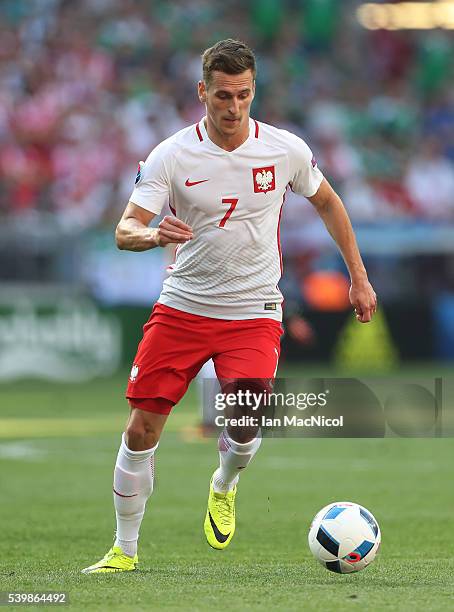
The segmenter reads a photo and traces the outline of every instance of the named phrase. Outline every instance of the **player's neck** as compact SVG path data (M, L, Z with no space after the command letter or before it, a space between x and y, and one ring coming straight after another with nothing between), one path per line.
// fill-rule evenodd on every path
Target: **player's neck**
M217 130L216 126L205 116L204 123L208 136L212 142L221 148L229 152L233 151L242 145L249 137L249 117L245 124L239 132L231 136L226 135Z

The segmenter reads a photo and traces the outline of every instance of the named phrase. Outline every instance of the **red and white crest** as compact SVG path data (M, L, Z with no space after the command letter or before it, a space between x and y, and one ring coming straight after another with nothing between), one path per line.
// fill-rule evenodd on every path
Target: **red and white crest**
M254 190L255 193L266 193L269 191L275 190L275 166L267 166L269 167L264 167L252 169L253 176Z
M134 364L131 369L130 377L129 377L131 382L135 382L139 372L139 366L135 364Z

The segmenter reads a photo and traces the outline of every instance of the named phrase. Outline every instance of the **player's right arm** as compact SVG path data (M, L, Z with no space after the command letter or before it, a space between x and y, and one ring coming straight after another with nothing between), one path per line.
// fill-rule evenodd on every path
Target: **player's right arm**
M168 139L154 148L145 162L140 162L134 188L129 201L118 225L115 233L116 243L119 249L134 251L144 251L159 246L163 247L171 243L180 244L192 239L192 228L174 216L165 216L156 228L149 228L148 226L155 216L160 214L165 204L169 202L172 171L174 160L175 147L172 139Z
M149 228L148 225L152 221L156 214L145 209L137 205L130 201L126 207L124 212L116 229L115 236L117 247L122 250L139 251L145 251L159 246L163 247L171 243L185 243L193 237L192 228L175 217L169 216L165 216L156 228Z

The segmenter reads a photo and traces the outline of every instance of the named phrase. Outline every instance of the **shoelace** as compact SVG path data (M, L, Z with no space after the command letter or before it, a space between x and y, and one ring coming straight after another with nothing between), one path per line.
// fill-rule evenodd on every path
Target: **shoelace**
M221 522L225 525L228 525L230 523L230 519L232 512L233 500L226 495L222 497L218 498L219 507L218 508Z
M120 558L127 556L123 554L120 555L117 553L113 551L109 551L105 556L102 561L105 562L109 561L115 557Z

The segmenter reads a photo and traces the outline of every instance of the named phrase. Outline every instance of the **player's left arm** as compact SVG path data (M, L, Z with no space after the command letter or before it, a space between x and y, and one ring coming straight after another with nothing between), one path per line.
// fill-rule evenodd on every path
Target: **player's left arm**
M351 284L349 296L351 304L354 306L357 320L363 323L370 322L377 308L377 298L374 290L368 279L367 273L360 254L352 226L346 210L341 199L324 177L315 195L307 198L313 205L322 219L326 227L338 246L350 274Z

